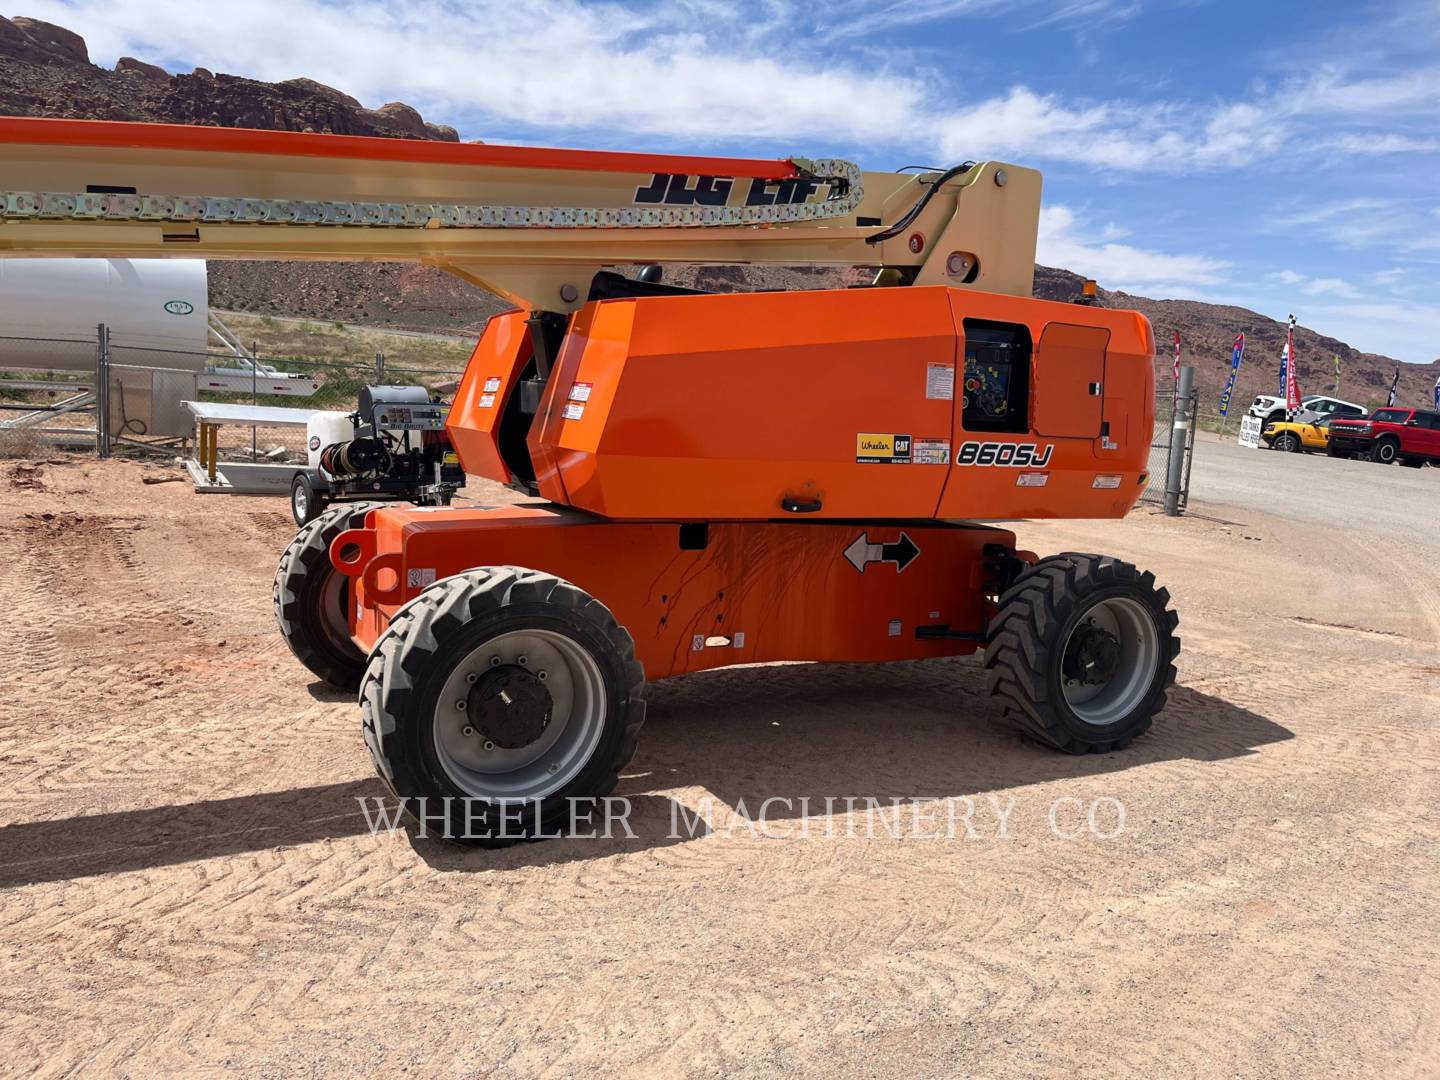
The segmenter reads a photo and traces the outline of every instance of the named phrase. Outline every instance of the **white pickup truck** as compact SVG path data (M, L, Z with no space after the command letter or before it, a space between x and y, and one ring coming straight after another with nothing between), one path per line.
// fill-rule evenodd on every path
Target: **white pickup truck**
M1309 395L1301 398L1301 408L1294 418L1302 422L1310 422L1324 417L1363 416L1369 411L1363 406L1326 395ZM1256 397L1247 411L1248 415L1258 417L1262 422L1262 430L1268 425L1285 419L1285 399L1275 396L1261 395Z

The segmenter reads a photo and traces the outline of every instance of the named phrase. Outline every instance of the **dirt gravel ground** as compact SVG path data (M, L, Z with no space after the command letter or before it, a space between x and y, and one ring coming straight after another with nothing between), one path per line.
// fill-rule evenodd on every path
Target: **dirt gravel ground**
M1341 527L1198 499L1180 522L1140 510L1123 522L1019 525L1026 547L1110 551L1157 572L1181 611L1181 681L1155 730L1119 755L1073 759L1028 745L999 721L973 660L830 668L790 665L712 673L655 685L642 750L618 790L632 801L635 838L554 840L498 852L462 851L403 832L371 836L355 798L379 795L351 701L311 681L278 640L268 601L273 563L291 531L283 501L194 496L183 483L141 484L168 469L74 458L64 464L0 463L0 728L0 1071L44 1075L393 1075L1262 1076L1440 1076L1440 634L1440 473L1369 469ZM1431 528L1368 532L1364 524L1397 478L1416 488L1407 519ZM710 833L672 839L671 813L711 800ZM863 800L935 799L878 821ZM743 824L774 796L766 831Z

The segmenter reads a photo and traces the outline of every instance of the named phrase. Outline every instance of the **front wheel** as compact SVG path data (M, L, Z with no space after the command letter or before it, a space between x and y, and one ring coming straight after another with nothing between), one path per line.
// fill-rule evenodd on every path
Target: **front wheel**
M1121 749L1146 730L1163 707L1176 673L1174 661L1179 652L1178 617L1169 607L1168 591L1156 587L1153 575L1124 562L1100 555L1073 554L1043 561L1020 578L1001 600L1000 610L990 624L984 664L989 673L989 691L1002 701L1006 714L1034 737L1062 751L1078 754Z
M1382 439L1373 446L1368 455L1369 460L1376 463L1387 465L1392 464L1398 456L1399 450L1398 444L1393 438Z
M1272 449L1283 452L1297 452L1300 448L1300 441L1293 433L1287 432L1282 432L1274 441L1272 445Z
M567 581L536 571L513 567L487 567L455 575L428 588L398 612L372 651L360 691L363 733L380 776L424 829L443 827L444 839L493 848L566 830L616 785L619 772L633 757L644 716L643 673L630 636L604 605Z

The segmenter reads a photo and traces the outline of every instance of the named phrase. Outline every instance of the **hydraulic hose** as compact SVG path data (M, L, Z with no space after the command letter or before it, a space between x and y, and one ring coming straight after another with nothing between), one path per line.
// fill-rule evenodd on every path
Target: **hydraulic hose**
M958 176L963 175L977 164L973 161L967 161L944 172L926 191L922 196L900 220L878 233L866 238L866 244L876 244L895 237L909 227L925 208L938 190L946 183Z

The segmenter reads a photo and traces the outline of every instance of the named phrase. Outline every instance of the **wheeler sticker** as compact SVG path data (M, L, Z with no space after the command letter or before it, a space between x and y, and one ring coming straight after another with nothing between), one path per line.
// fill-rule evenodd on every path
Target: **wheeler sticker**
M567 398L571 401L584 403L588 401L592 390L592 384L587 382L576 382L572 387Z
M1097 474L1092 481L1092 489L1119 489L1122 480L1122 476L1115 474Z
M497 376L491 376L485 380L483 387L483 393L497 393L500 388L501 379Z
M565 420L579 420L583 417L584 411L584 405L580 403L570 403L565 405L562 411L562 415Z
M1031 468L1046 468L1054 450L1053 444L1044 444L1043 448L1036 443L989 442L964 442L959 448L955 462L959 466Z
M856 437L856 463L880 463L909 464L912 459L912 440L910 434L858 433Z
M1049 473L1039 472L1027 472L1017 475L1016 487L1043 487L1047 485L1049 477Z
M417 568L407 570L407 588L423 588L434 583L437 579L437 573L435 568Z
M955 371L953 366L948 364L927 364L926 373L926 392L925 397L930 400L953 400L954 394Z
M950 440L942 439L921 438L913 440L913 461L918 464L934 464L945 465L949 463L950 457Z
M483 408L490 408L494 406L496 395L493 393L485 393L480 396L478 403L478 407Z

